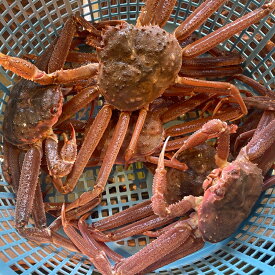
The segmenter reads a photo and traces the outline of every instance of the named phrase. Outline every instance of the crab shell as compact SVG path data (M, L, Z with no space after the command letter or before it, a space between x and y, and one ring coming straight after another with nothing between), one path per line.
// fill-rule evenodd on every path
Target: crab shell
M57 121L62 111L63 97L60 87L55 85L43 86L24 80L20 80L13 88L11 92L13 95L8 102L3 123L3 132L5 140L14 145L23 147L27 147L35 142L43 139L48 135L51 128Z
M134 26L126 24L116 27L112 27L103 35L103 47L97 49L99 64L99 88L107 102L122 111L135 111L150 103L164 92L164 90L174 83L182 64L182 51L180 46L174 35L170 34L157 26L134 27Z
M263 179L262 172L258 167L247 159L243 158L240 158L231 163L222 170L221 176L214 181L214 184L205 191L202 203L198 209L199 217L199 222L198 227L205 241L214 242L222 241L234 233L243 220L247 218L260 195L262 190Z

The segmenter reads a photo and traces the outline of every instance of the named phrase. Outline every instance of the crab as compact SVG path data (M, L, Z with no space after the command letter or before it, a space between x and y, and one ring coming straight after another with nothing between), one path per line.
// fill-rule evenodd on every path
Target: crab
M53 128L62 112L63 103L64 99L61 85L40 85L34 82L24 79L16 83L11 91L10 98L6 107L3 123L4 149L4 154L3 173L7 181L12 185L16 195L15 226L20 234L30 239L42 242L52 242L58 244L62 243L71 250L79 251L70 241L58 234L50 231L47 227L41 190L38 180L42 156L45 154L47 162L48 170L52 176L57 178L65 176L71 171L77 154L76 138L74 129L71 125L71 138L69 139L66 133L63 133L63 142L58 142L58 136L54 133ZM51 72L63 67L66 60L66 52L69 52L75 31L72 27L74 19L70 18L66 23L60 35L36 61L37 68ZM27 227L31 214L35 223L35 227L31 228ZM85 92L87 98L93 98L97 95L95 91ZM74 99L65 103L69 106L73 107L77 100ZM1 62L7 62L6 57L1 56ZM64 56L60 56L60 46L63 50ZM80 94L84 93L80 90Z

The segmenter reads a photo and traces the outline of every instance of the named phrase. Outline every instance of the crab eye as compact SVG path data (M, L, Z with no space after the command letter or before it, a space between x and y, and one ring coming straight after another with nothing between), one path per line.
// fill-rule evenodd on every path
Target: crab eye
M52 107L50 110L51 114L56 114L58 112L58 108L56 107Z

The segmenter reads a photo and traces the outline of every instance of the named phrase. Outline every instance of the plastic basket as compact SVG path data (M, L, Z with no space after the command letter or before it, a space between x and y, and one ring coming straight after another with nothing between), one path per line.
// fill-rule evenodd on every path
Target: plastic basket
M0 52L14 56L18 56L29 53L38 55L42 53L56 35L70 14L79 13L89 20L94 21L112 19L122 19L134 23L143 4L136 0L106 1L96 1L88 0L83 3L79 0L28 0L14 1L1 0L0 5ZM251 215L242 225L237 233L221 243L213 244L206 244L204 248L197 252L160 269L155 273L171 274L275 274L275 241L274 224L275 210L274 205L275 197L273 188L269 188L260 198ZM5 181L1 172L0 193L0 274L94 274L94 268L85 259L83 255L76 254L50 244L40 246L21 237L14 228L14 195L11 188ZM274 84L274 57L275 49L267 53L265 46L274 34L274 14L255 25L226 41L221 46L226 50L240 52L245 59L244 65L245 73L269 87ZM142 163L137 163L130 166L128 170L124 171L122 166L115 166L106 189L103 202L94 212L92 216L94 221L113 214L150 197L151 191L152 175L144 168ZM266 1L245 1L230 0L212 16L207 21L197 32L201 37L262 4ZM72 194L64 196L51 189L48 193L48 201L72 201L84 191L92 188L98 172L97 168L86 169L76 189ZM172 29L189 15L203 0L197 0L193 1L181 0L177 3L166 27ZM137 237L110 244L111 248L126 257L136 252L150 240L146 237ZM0 90L1 124L11 85L14 83L15 75L0 68L1 77ZM41 178L44 189L48 182L46 177Z

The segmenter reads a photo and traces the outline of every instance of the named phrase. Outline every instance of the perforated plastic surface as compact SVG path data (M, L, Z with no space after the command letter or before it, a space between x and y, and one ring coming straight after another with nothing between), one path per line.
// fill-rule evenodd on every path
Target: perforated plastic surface
M18 56L29 53L38 55L43 52L58 32L70 14L79 13L89 20L123 19L131 22L135 21L142 4L135 0L119 1L84 1L86 4L76 0L71 1L67 0L62 1L36 0L11 1L3 0L0 3L0 52L14 56ZM275 255L274 233L275 199L274 189L270 188L260 198L251 215L243 224L238 232L227 240L217 244L207 244L204 248L197 252L160 269L159 274L274 274ZM21 237L14 228L14 196L10 187L5 181L1 172L0 193L0 274L93 274L93 268L82 256L53 245L38 245ZM225 50L241 52L245 60L244 65L246 74L256 79L270 88L274 83L274 59L275 49L268 51L265 45L274 35L274 16L272 15L221 44ZM128 170L124 171L122 166L115 166L106 190L102 204L94 212L92 216L94 221L113 214L150 197L151 191L152 175L144 168L142 163L137 163L130 166ZM203 36L230 21L263 4L266 1L236 1L230 0L221 8L197 31ZM48 191L48 200L52 202L61 201L72 201L84 191L92 188L97 175L98 169L92 168L86 170L79 182L75 192L64 197L56 192L53 188ZM172 29L183 20L203 1L199 0L191 1L182 0L177 2L168 24L168 29ZM148 237L136 237L109 245L124 256L132 254L149 242ZM15 79L15 75L0 68L2 76L0 86L0 120L1 126L10 88ZM44 175L41 179L44 190L48 188L48 180Z

